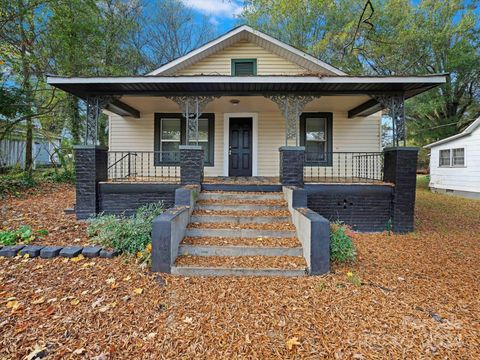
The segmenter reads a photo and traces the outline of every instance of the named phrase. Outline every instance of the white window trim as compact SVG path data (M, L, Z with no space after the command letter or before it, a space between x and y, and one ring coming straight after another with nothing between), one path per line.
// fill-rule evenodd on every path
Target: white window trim
M258 113L224 113L224 157L223 172L223 176L229 176L229 128L230 118L241 117L248 117L252 118L252 137L253 141L252 148L252 176L258 176L258 117Z
M438 152L438 168L466 168L467 166L467 147L465 146L458 146L460 147L455 147L439 149ZM464 151L464 164L462 165L454 165L453 160L453 150L455 150L456 149L463 149ZM449 151L450 159L450 164L448 165L440 165L441 154L440 156L441 151L446 151L448 150Z
M465 146L461 147L456 147L451 149L451 167L456 168L463 168L467 167L467 163L466 161L467 155L467 151ZM453 158L453 154L455 149L463 149L464 151L464 164L462 165L454 165Z

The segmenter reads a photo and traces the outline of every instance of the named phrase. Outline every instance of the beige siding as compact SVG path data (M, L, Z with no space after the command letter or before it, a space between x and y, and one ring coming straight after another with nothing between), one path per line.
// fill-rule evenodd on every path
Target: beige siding
M257 59L257 75L293 75L306 73L307 70L294 63L287 60L277 55L272 53L257 45L246 41L242 41L237 43L194 64L176 73L176 75L197 75L202 74L231 75L231 59Z
M380 114L376 114L366 118L348 119L345 112L333 112L333 152L373 152L380 151ZM110 151L154 151L154 113L145 114L139 119L125 118L115 115L110 115ZM279 112L264 112L258 114L258 176L278 176L279 168L279 155L278 150L280 146L284 145L285 133L284 122ZM205 167L205 176L222 176L224 172L224 112L215 112L215 140L214 167ZM314 110L308 107L308 111L329 111L324 109Z

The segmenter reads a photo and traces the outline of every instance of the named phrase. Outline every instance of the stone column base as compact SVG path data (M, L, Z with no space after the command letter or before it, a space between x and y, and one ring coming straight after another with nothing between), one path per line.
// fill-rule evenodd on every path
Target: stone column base
M185 185L188 184L199 184L203 182L204 174L204 152L202 146L190 145L180 145L180 171L181 183Z
M384 181L395 184L394 191L392 209L392 227L394 232L401 233L409 232L414 230L414 216L416 189L416 175L418 152L419 148L409 147L393 147L384 150Z
M77 219L86 219L97 214L98 210L98 182L107 180L108 176L107 172L108 164L108 148L101 146L90 146L74 146L75 156L76 180L76 198L75 211Z
M303 187L304 183L304 171L305 151L305 147L284 146L279 148L280 156L280 174L279 174L281 185L291 185Z

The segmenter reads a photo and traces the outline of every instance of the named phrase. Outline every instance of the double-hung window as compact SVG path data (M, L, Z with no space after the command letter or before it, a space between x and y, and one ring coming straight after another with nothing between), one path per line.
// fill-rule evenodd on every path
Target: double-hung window
M464 166L465 164L465 149L463 148L456 148L452 150L452 166Z
M300 144L305 147L305 159L306 165L331 165L332 155L332 113L302 113L300 120Z
M165 165L178 164L180 159L179 152L179 146L186 143L186 120L181 114L157 113L155 117L154 144L155 154L155 165L160 166ZM206 166L213 166L214 162L213 156L214 152L214 114L202 114L199 119L198 128L198 145L202 147L204 151ZM196 145L197 141L191 138L188 145Z
M444 149L439 151L439 167L461 167L465 166L465 148L454 148L452 149Z
M451 163L450 161L451 153L450 149L446 149L448 150L440 150L439 155L439 166L442 167L450 167Z

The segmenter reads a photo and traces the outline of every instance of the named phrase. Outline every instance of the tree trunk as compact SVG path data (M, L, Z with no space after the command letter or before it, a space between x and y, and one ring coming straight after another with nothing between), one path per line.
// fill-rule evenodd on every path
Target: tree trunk
M81 141L81 125L79 113L78 99L74 95L68 94L67 96L68 110L69 126L71 130L72 139L74 144L79 144Z

